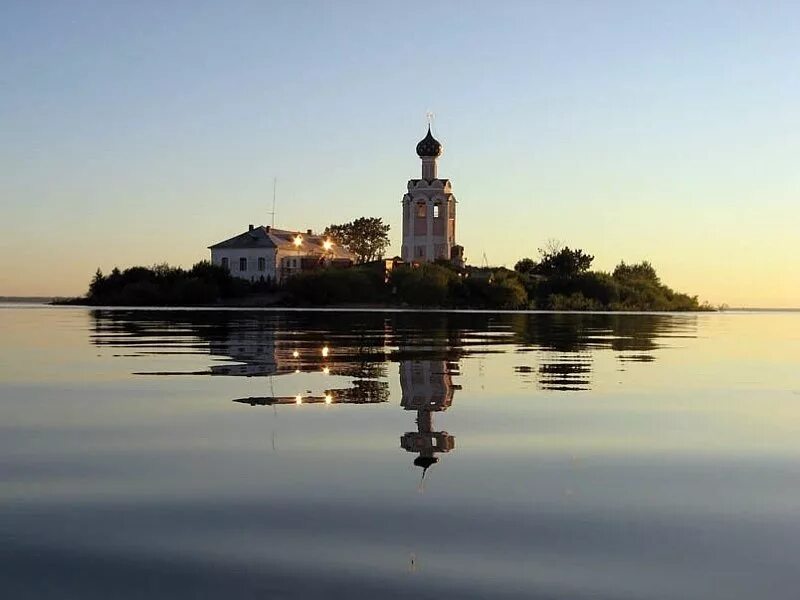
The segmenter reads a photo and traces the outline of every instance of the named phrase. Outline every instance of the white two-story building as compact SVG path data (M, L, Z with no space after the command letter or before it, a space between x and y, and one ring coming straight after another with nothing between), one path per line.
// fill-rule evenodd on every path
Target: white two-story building
M329 264L340 266L349 266L355 262L355 256L331 240L323 236L313 234L312 229L304 232L275 229L268 226L257 226L250 225L247 231L229 239L210 246L212 263L228 269L232 275L252 282L261 281L269 281L280 282L298 272Z

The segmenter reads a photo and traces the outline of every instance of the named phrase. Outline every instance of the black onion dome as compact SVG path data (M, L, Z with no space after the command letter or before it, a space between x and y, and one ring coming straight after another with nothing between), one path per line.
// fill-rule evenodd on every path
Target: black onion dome
M440 460L436 457L429 457L421 456L414 459L413 464L416 466L421 467L426 470L431 466L438 463Z
M419 142L416 147L416 152L420 158L425 157L439 157L442 153L442 144L433 137L429 125L427 134L424 139Z

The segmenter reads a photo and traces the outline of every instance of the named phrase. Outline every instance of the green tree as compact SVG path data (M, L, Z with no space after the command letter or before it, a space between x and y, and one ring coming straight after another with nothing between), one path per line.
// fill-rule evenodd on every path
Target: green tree
M103 274L100 268L98 268L95 273L89 286L88 296L91 297L96 296L100 296L102 293L105 285L106 279Z
M338 225L332 224L325 229L324 234L357 256L357 263L368 262L382 258L389 245L389 225L383 223L381 218L371 217L362 217L350 222Z
M538 264L532 259L528 257L521 259L515 264L514 269L517 272L523 274L531 274L534 270Z
M647 261L643 261L637 264L626 264L623 260L615 268L613 274L614 279L624 282L635 281L648 281L656 284L660 284L660 280L654 267Z
M590 268L594 256L590 255L579 249L571 250L567 245L559 250L539 250L541 257L540 262L534 267L533 272L536 274L551 277L570 278L586 271Z

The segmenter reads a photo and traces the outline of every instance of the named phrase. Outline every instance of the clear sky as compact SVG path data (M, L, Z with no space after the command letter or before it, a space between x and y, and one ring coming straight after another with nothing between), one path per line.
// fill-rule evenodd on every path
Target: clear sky
M457 238L471 263L512 264L553 238L595 254L594 267L611 270L618 261L650 260L667 284L712 302L754 306L800 306L800 5L793 2L380 2L22 1L4 0L0 12L0 295L82 294L94 270L160 262L187 265L209 256L206 246L241 232L250 223L269 224L273 176L278 178L277 226L319 229L360 216L379 216L392 225L393 252L399 252L400 202L407 180L420 172L414 146L425 132L425 112L435 112L434 131L445 147L439 174L452 180L459 203Z

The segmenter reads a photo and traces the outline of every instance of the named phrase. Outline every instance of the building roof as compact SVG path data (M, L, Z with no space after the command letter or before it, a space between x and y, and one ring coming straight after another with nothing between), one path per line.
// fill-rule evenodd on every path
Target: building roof
M211 249L234 248L256 248L260 247L271 248L277 247L275 243L265 227L260 226L208 247Z
M322 254L329 252L335 258L355 259L353 255L338 244L334 244L330 251L325 251L324 242L329 239L323 235L310 234L306 232L277 229L266 226L258 226L233 237L210 246L209 249L274 248L278 249L295 250L303 254ZM299 236L302 242L299 247L295 245L295 239Z

